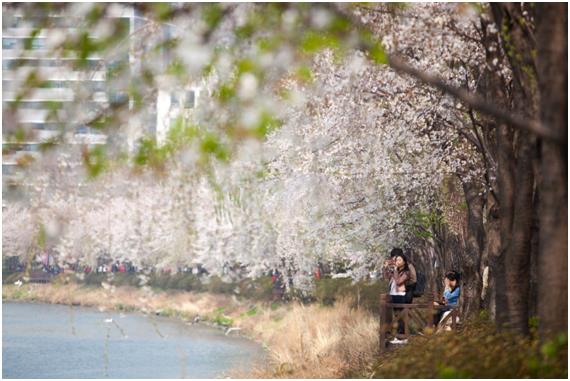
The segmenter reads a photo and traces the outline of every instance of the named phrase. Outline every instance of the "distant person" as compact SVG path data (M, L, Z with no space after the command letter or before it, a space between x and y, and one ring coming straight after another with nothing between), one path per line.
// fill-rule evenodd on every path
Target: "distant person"
M452 306L458 305L460 294L459 278L459 274L455 271L450 271L445 275L444 282L445 286L442 299L434 301L434 305L439 306L445 306L448 308L440 308L434 316L434 326L437 326L441 320L446 311L450 311Z
M284 294L285 289L285 285L283 282L283 277L281 273L277 270L275 270L272 275L272 280L273 284L272 289L272 297L273 301L277 301L282 299Z

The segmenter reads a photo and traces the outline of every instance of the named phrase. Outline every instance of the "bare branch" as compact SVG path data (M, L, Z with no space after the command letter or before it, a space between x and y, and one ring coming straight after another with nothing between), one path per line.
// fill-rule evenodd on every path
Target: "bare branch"
M394 69L399 72L407 74L427 84L435 87L453 96L474 109L503 121L509 125L532 133L542 138L564 142L563 138L537 121L519 117L499 108L483 99L479 96L475 94L448 84L439 77L421 71L409 65L399 58L395 56L389 56L389 65Z

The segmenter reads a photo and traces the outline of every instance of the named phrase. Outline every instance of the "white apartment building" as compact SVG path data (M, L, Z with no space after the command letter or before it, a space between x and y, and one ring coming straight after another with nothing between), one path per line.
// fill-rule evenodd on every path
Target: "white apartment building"
M79 68L75 57L56 57L50 49L51 37L58 30L67 34L79 30L84 20L72 14L49 14L49 30L43 29L33 39L29 38L35 28L33 18L24 17L16 7L3 9L2 52L3 147L2 164L4 194L8 187L18 183L19 167L28 161L41 159L41 145L59 135L65 143L86 145L113 144L123 146L130 152L136 150L138 138L147 134L155 136L159 145L163 142L172 121L187 110L195 107L199 92L195 87L183 85L178 89L157 89L155 99L145 100L145 112L127 126L116 136L109 136L85 124L92 115L114 103L128 102L128 109L133 108L133 101L127 93L128 83L121 83L110 79L115 68L122 67L131 74L140 70L140 54L134 54L134 43L133 38L138 30L143 30L148 21L142 17L130 6L113 4L108 9L107 15L122 25L125 41L113 56L105 57L90 55L86 64ZM23 76L34 70L41 79L41 85L19 98ZM175 34L172 26L163 26L163 33L166 39ZM160 67L165 70L171 55L165 50ZM13 131L27 131L18 141L6 138L13 135ZM99 31L89 30L89 39L97 40Z

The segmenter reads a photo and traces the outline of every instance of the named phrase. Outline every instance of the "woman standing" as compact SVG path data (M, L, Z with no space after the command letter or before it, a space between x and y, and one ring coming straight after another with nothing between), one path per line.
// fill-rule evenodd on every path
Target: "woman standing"
M391 302L394 303L402 304L406 303L406 282L410 276L408 262L406 257L403 254L395 256L389 269L390 275L390 290Z
M404 254L399 254L390 259L385 262L386 275L390 280L389 286L390 288L390 295L391 303L398 304L406 304L406 282L410 276L409 268L407 259ZM404 323L400 318L398 321L398 334L405 334ZM396 338L390 343L398 344L407 342L405 340L399 340ZM394 312L398 314L403 309L399 308L394 308Z

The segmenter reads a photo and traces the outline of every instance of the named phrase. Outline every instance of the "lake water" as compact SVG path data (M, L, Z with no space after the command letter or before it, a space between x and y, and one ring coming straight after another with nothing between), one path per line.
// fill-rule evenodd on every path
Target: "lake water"
M226 376L233 369L247 370L263 361L264 353L260 345L242 338L227 336L220 330L199 325L189 325L178 320L137 313L100 312L96 309L44 304L18 303L3 303L2 318L2 366L3 378L218 378Z

